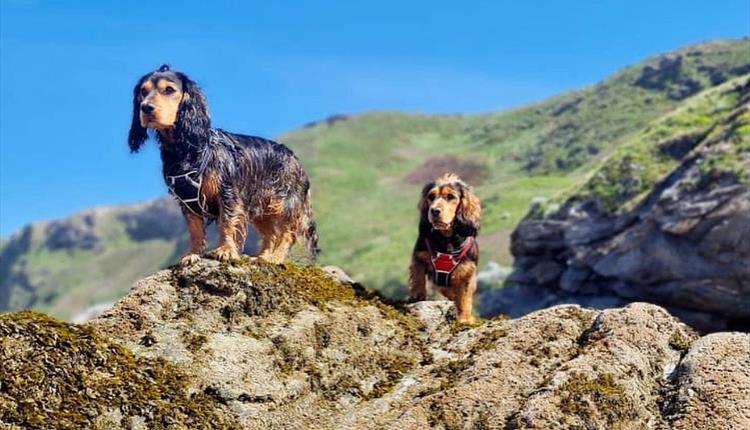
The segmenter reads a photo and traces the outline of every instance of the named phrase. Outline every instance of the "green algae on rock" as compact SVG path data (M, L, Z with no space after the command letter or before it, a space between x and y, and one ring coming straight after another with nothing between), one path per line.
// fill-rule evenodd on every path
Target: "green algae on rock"
M276 265L244 256L237 261L227 264L202 264L186 269L174 268L179 284L185 286L194 285L212 292L222 294L233 294L241 290L245 295L246 299L243 311L250 316L265 316L274 311L289 313L297 312L306 305L312 305L322 309L332 302L355 306L374 306L385 316L397 321L410 331L422 329L419 322L413 318L405 316L403 306L406 303L386 298L375 291L368 290L358 285L345 285L337 282L318 267L298 265L292 262Z
M140 358L124 347L97 334L90 327L68 324L33 311L23 311L17 313L0 315L0 424L32 429L68 429L85 428L100 429L129 428L133 422L140 422L151 428L173 428L210 429L218 425L222 428L239 428L232 420L215 412L214 402L201 393L189 394L182 374L165 360Z
M609 425L613 425L619 421L633 419L637 416L632 413L638 405L630 404L623 388L617 384L612 374L608 373L599 374L594 379L581 372L571 374L571 378L561 387L562 394L560 408L563 413L573 416L578 416L588 423L586 427L597 427L591 424L598 417Z

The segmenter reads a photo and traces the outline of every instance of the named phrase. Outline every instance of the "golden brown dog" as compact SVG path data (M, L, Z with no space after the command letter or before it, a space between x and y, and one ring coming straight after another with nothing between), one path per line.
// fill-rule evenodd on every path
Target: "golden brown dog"
M480 227L481 205L471 187L466 184L455 174L447 173L425 186L422 192L418 208L420 212L419 234L414 248L410 270L411 299L417 301L426 299L426 282L430 282L446 297L454 302L457 308L459 322L471 324L474 320L472 313L473 299L477 284L476 277L479 253L476 237Z

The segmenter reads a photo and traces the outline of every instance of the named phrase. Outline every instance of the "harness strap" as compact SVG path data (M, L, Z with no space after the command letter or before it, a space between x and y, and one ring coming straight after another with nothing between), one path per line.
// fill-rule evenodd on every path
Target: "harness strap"
M205 217L208 212L204 200L201 195L202 180L203 180L202 176L198 170L192 170L188 172L180 175L167 175L168 187L171 194L189 210L189 211L198 216ZM183 179L190 186L195 189L195 197L188 198L183 194L181 196L177 189L179 179ZM197 181L192 178L191 175L197 175ZM193 206L197 203L197 208Z
M194 214L208 220L209 222L215 219L217 215L210 212L205 196L202 195L201 190L203 179L203 175L207 168L210 157L207 155L210 149L207 147L213 145L221 145L227 147L233 147L238 144L231 135L219 129L211 128L209 140L205 145L198 146L190 142L185 142L200 151L198 160L190 166L191 170L179 175L165 175L165 179L170 193L185 207Z
M458 266L465 258L473 244L474 239L471 235L464 243L459 253L454 254L448 253L443 253L438 251L433 252L429 239L425 237L425 243L430 255L430 259L433 270L433 282L437 285L443 287L449 287L452 274Z

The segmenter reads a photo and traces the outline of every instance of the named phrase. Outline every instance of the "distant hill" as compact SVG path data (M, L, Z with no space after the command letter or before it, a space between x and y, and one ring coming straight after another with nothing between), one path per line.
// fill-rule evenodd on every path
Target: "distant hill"
M176 244L185 233L180 210L167 199L156 202L112 208L94 209L63 220L31 224L12 236L0 253L0 309L17 309L31 307L59 316L67 318L95 303L111 301L127 292L130 284L136 279L174 261Z
M170 197L146 203L93 209L62 220L33 223L11 237L0 251L0 310L32 308L65 318L71 318L95 304L113 302L125 294L135 280L174 263L187 246L188 237L181 212Z
M527 212L532 201L539 203L578 188L590 171L655 120L681 108L689 98L736 77L750 74L750 39L702 43L652 58L627 68L596 85L513 110L475 115L428 115L376 112L353 116L337 115L281 136L279 140L293 147L313 179L313 202L322 242L321 263L341 265L358 281L392 295L405 294L406 269L416 233L418 192L423 183L445 171L454 170L476 187L485 209L480 241L483 263L494 261L508 266L514 261L509 252L510 233ZM111 301L122 295L133 281L176 260L187 240L183 220L172 201L164 200L139 205L96 210L64 220L28 226L0 244L0 310L33 307L66 319L96 303ZM677 136L683 133L677 126L669 131Z

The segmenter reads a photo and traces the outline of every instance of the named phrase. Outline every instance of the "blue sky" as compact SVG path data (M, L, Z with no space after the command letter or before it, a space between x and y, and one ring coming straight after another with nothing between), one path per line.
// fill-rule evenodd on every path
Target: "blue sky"
M707 39L744 37L750 34L750 2L746 0L688 1L598 1L554 2L482 1L285 1L279 2L167 1L149 2L0 0L0 236L6 236L30 221L59 218L89 207L140 201L165 195L158 154L153 144L141 155L129 155L125 139L130 120L132 86L138 77L165 62L185 71L206 90L215 126L270 137L331 114L384 110L437 113L494 111L537 100L568 90L594 83L621 68L655 54Z

